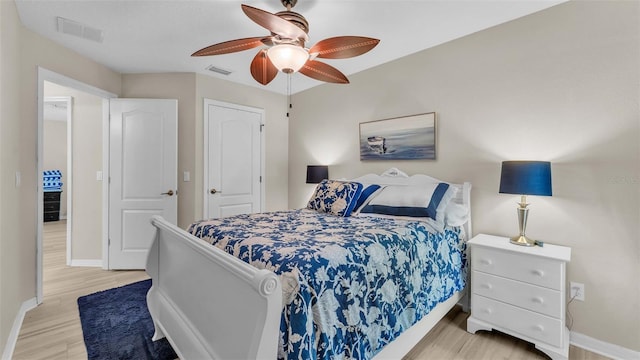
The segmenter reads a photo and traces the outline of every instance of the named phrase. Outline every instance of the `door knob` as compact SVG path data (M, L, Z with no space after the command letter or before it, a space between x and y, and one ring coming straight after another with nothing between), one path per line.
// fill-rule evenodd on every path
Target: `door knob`
M213 187L210 191L211 194L221 193L221 191L219 191L214 188Z
M170 191L160 194L162 195L166 195L173 196L174 194L173 190L168 190Z

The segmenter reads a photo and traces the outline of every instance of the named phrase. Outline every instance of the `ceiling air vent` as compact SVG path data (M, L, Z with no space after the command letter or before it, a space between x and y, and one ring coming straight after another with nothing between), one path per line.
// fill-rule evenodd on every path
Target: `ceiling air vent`
M216 67L212 65L211 65L206 68L206 69L210 71L224 75L228 75L232 73L232 71Z
M89 40L97 42L102 43L103 39L103 31L99 29L93 28L78 22L67 19L61 17L57 17L57 31L66 34L83 38Z

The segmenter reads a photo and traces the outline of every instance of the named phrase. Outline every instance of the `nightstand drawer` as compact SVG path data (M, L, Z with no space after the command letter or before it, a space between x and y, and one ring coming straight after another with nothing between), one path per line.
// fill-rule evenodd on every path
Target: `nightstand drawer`
M473 293L481 295L488 298L494 299L556 318L561 318L562 304L560 291L508 279L476 271L473 271L471 284Z
M473 293L472 298L472 308L473 316L479 319L535 340L541 341L554 346L559 347L563 344L562 321L543 315L480 296Z
M61 191L44 191L43 194L43 200L46 201L60 201L61 193Z
M479 246L473 246L471 259L472 269L483 272L525 282L532 284L557 290L561 290L564 285L564 274L562 270L562 262L547 258L522 254L487 248Z
M59 212L57 211L53 212L44 212L43 215L43 220L44 222L55 221L59 221Z
M45 212L50 211L58 211L60 207L60 202L56 202L48 201L43 203L43 209Z

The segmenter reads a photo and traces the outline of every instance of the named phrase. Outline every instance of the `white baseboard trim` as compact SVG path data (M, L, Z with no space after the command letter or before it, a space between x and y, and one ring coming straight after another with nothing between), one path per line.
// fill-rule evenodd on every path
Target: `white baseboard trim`
M2 356L2 360L8 360L12 359L15 348L19 334L26 312L36 307L37 305L37 301L35 297L23 302L15 319L5 346Z
M609 357L613 359L627 360L632 359L640 359L640 352L625 348L620 346L595 339L583 334L571 331L570 336L570 344L601 355Z
M102 267L102 260L100 259L72 259L70 265L70 266L77 267Z

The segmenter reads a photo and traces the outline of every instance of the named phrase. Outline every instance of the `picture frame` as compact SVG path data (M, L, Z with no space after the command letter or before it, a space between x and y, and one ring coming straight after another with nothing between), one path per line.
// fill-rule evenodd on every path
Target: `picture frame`
M436 160L436 112L431 112L407 116L359 123L360 157L361 161L368 160Z

